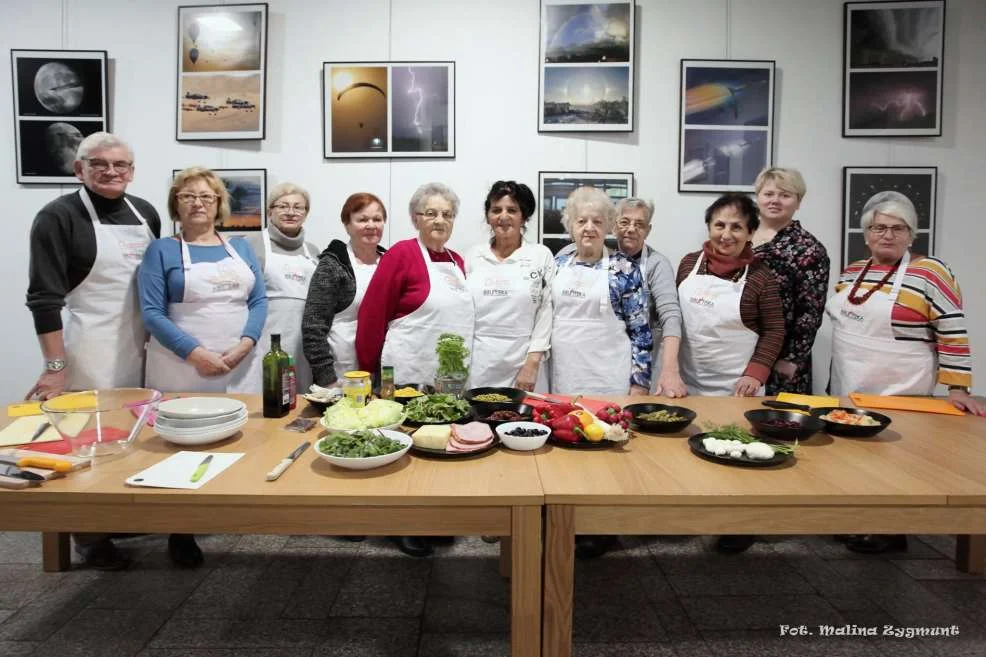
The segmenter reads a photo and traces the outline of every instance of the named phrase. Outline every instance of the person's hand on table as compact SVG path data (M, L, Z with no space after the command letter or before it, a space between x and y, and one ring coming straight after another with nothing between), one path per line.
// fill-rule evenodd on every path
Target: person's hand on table
M681 378L679 373L675 371L662 370L658 380L656 389L654 394L658 396L663 395L672 398L682 398L687 396L687 389Z
M976 416L986 416L986 405L973 398L969 392L959 389L954 389L949 391L949 401L957 408Z
M253 340L247 337L241 337L240 342L236 345L222 354L222 359L230 370L235 369L239 364L250 352L254 346Z
M755 396L763 384L760 381L753 377L747 376L743 376L739 378L734 387L734 396L745 397Z
M647 396L650 392L645 388L635 384L630 386L629 395L632 396Z
M40 376L34 385L25 396L24 400L30 400L34 398L43 401L61 394L64 392L67 384L67 373L65 369L58 371L45 370Z
M198 374L204 377L217 377L228 373L231 371L221 355L210 351L201 346L196 346L188 356L186 360L195 367Z

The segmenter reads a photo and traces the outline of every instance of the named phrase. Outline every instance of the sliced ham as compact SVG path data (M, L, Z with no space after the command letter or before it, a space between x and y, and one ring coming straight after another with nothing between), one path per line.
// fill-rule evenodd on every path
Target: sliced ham
M492 444L493 440L492 432L486 424L478 422L471 422L465 425L453 424L451 436L446 447L446 452L460 453L481 450Z

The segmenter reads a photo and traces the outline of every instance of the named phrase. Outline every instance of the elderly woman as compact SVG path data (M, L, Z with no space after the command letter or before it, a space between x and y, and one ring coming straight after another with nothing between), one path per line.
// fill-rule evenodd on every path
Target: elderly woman
M561 221L575 243L575 253L559 255L556 259L557 269L552 287L553 321L551 340L551 392L566 394L621 394L646 395L650 389L652 336L648 320L648 306L640 267L621 252L610 253L604 245L604 239L614 226L615 209L606 193L591 187L581 187L572 192L566 202Z
M759 223L755 205L746 195L727 193L711 204L704 215L709 237L701 250L686 255L678 267L677 280L683 323L683 341L680 359L682 377L690 394L752 396L760 394L784 343L784 318L776 280L771 270L754 257L750 240Z
M908 197L895 191L883 191L872 196L864 205L860 221L871 258L851 264L844 270L836 287L836 293L827 303L826 312L832 322L833 334L830 393L843 396L855 391L883 395L932 395L938 384L948 386L948 398L954 406L975 415L986 415L986 408L970 396L971 376L971 357L960 288L949 266L938 258L911 254L910 247L918 230L917 211ZM856 535L848 538L847 547L851 550L870 553L906 549L906 537L902 535Z
M785 339L780 354L766 383L766 393L771 396L783 392L812 394L812 373L811 352L824 312L830 264L825 247L794 218L806 193L806 184L797 169L767 168L758 175L755 185L760 224L753 236L753 250L755 255L774 272L779 287L785 322Z
M305 240L303 225L310 210L310 194L299 186L286 182L275 186L269 194L267 201L268 228L248 238L263 272L268 301L268 313L260 341L262 351L269 347L271 334L281 335L281 348L295 359L297 390L307 391L312 381L309 365L302 352L302 314L308 293L309 284L316 267L317 248ZM252 360L248 380L262 380L262 362L260 358Z
M550 344L552 318L550 292L555 270L552 253L546 246L524 242L523 235L537 203L529 186L511 181L497 181L488 192L485 202L485 221L493 234L490 240L471 249L465 260L468 286L472 294L476 318L469 387L492 386L548 391L547 371L540 364Z
M353 194L345 201L341 213L341 221L349 237L349 241L333 240L321 254L309 289L302 322L302 336L305 356L310 364L315 384L325 387L339 385L345 372L357 369L355 344L358 311L378 263L385 250L380 245L387 217L383 202L373 194L363 192Z
M144 324L151 337L147 350L146 386L166 392L227 392L260 393L261 379L245 377L251 359L260 357L256 345L267 315L267 302L262 272L249 245L241 237L226 241L216 232L216 225L229 217L229 196L223 183L211 170L196 167L183 170L175 176L168 197L169 215L181 224L179 234L152 242L145 253L137 276ZM201 566L204 557L191 534L173 534L169 539L169 554L175 563L188 567Z

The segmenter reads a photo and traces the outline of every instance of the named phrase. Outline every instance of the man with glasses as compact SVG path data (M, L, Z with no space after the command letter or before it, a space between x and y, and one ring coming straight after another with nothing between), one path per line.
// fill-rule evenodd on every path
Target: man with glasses
M45 367L25 397L45 400L68 390L141 386L143 382L144 343L146 339L137 301L135 272L150 241L160 235L160 219L155 209L145 200L124 194L133 177L133 154L129 146L117 136L99 131L81 141L74 163L75 176L84 184L78 191L59 197L42 208L35 218L30 235L30 263L27 305L32 313Z

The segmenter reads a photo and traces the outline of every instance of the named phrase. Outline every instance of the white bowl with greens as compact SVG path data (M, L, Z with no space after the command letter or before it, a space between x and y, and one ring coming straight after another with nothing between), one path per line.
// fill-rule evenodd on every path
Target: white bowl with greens
M326 409L320 421L321 426L331 431L356 431L372 429L397 429L405 419L405 406L397 402L379 399L370 401L365 407L345 397L334 405Z
M315 451L318 456L339 467L355 470L367 470L390 464L400 459L410 448L412 444L411 437L399 431L380 429L381 430L334 431L316 441Z

